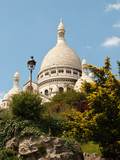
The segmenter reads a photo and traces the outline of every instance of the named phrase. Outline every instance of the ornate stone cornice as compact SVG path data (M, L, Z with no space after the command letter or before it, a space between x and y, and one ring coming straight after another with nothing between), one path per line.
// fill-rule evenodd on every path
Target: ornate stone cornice
M41 82L37 85L41 86L47 83L54 82L58 82L56 81L61 82L61 81L64 82L69 82L67 81L72 82L75 84L77 80L76 79L66 78L55 78L53 79L49 79Z

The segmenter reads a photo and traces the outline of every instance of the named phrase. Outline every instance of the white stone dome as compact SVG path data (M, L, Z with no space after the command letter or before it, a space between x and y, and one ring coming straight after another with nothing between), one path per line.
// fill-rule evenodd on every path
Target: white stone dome
M4 97L3 100L4 101L6 101L10 99L10 96L8 92L7 92Z
M62 90L65 90L66 88L65 86L66 84L71 85L75 84L78 79L80 78L82 71L80 58L78 56L71 48L67 46L65 39L65 28L62 22L63 21L61 21L58 27L57 32L58 35L57 44L47 53L42 62L40 70L38 73L37 80L38 78L39 91L43 93L47 88L49 91L49 87L50 85L52 89L51 92L51 96L53 96L58 92Z
M20 88L14 87L9 91L9 95L12 96L12 95L20 93L22 91L19 89Z
M76 69L81 70L81 62L77 54L70 48L66 45L65 40L65 30L64 26L62 22L62 20L61 20L57 30L58 34L58 38L56 46L50 50L44 58L42 63L41 66L40 72L41 71L50 67L56 67L60 66L71 67Z
M75 52L64 43L58 43L55 47L50 50L44 58L44 59L41 66L41 71L50 67L63 66L71 67L81 70L81 62L79 58Z
M14 81L13 88L11 90L7 91L7 92L4 97L2 101L2 105L4 108L8 108L8 105L10 105L6 102L10 101L9 102L11 101L11 97L15 94L17 94L21 92L20 88L19 87L19 79L20 79L18 71L16 71L16 73L14 75Z
M89 77L94 80L95 77L93 72L90 72Z
M75 90L77 91L81 91L81 89L80 89L82 85L85 81L88 82L93 83L94 81L94 74L91 72L88 77L88 72L86 67L87 63L86 58L85 60L85 56L82 62L82 75L77 81L74 87Z

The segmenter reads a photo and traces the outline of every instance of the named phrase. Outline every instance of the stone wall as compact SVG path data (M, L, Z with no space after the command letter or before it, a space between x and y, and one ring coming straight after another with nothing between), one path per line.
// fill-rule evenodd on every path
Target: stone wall
M27 137L23 137L25 138L18 139L18 137L15 137L6 143L6 148L10 148L14 150L15 150L18 155L18 157L23 156L23 160L84 160L83 155L80 149L80 146L77 145L73 151L66 143L65 140L59 138L51 137L39 136L37 137L33 136L29 136ZM40 146L42 143L42 147L40 148L36 146Z

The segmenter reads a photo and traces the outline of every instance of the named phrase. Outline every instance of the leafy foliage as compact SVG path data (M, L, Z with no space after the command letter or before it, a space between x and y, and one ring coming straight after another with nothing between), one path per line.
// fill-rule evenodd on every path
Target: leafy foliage
M55 95L50 103L48 103L44 104L44 105L46 109L46 113L44 114L49 115L51 115L64 118L66 117L62 114L63 112L70 113L71 113L71 109L73 108L77 110L82 112L87 109L89 109L88 103L86 97L87 96L83 93L77 92L71 88L68 91L59 93L60 94Z
M42 131L47 134L49 134L50 131L51 133L50 137L51 136L60 136L61 135L63 131L62 124L65 120L65 119L55 117L49 116L48 117L44 117L40 123L41 131Z
M52 102L56 102L59 103L64 102L62 103L67 104L71 106L77 106L80 101L85 100L86 100L86 95L82 93L78 92L77 92L71 88L72 89L67 90L69 91L63 92L62 92L58 94L53 97Z
M120 61L117 61L118 66L119 70L118 72L119 74L119 78L120 76Z
M78 143L75 139L64 136L63 139L64 141L65 139L65 143L67 146L73 153L78 152L82 153L82 151L80 147L80 143Z
M9 121L0 121L0 149L1 151L4 147L6 142L13 137L14 133L14 129L12 125L12 123L9 119Z
M32 92L21 92L21 93L13 95L12 100L10 104L10 109L11 117L21 117L25 119L32 120L36 120L36 121L40 119L44 108L43 107L41 104L41 99L39 95Z
M41 156L45 154L46 153L46 149L47 147L44 142L40 142L42 143L38 143L37 146L38 151L41 155Z
M10 114L9 116L8 110L1 110L0 113L0 120L6 121L6 120L10 119Z
M14 130L16 129L18 132L20 137L28 136L31 135L35 135L37 136L42 135L49 134L49 131L51 131L51 136L57 136L61 134L62 134L63 129L62 127L62 123L64 120L62 119L50 117L45 117L40 120L37 122L35 121L22 119L19 117L20 118L16 118L9 120L6 121L0 120L0 149L1 151L4 147L7 141L14 137Z
M100 150L99 149L99 145L91 141L87 142L89 143L85 143L81 144L81 148L83 153L85 152L90 154L95 153L99 156L101 156Z
M93 72L96 78L96 82L94 83L84 83L83 88L84 92L86 92L88 96L87 97L89 103L90 109L89 111L85 111L84 113L77 112L74 110L72 114L66 114L68 118L68 121L64 123L64 128L65 126L67 135L74 137L78 140L80 141L84 141L91 140L98 143L102 154L104 158L105 157L116 159L120 153L120 144L118 143L120 140L120 87L120 80L116 79L115 75L112 74L111 69L110 59L108 56L105 61L105 66L98 68L91 65L89 65L90 70Z
M74 138L78 141L82 143L84 143L88 141L88 140L92 140L89 138L91 138L92 132L90 132L89 127L93 127L92 124L93 122L90 120L91 116L91 110L89 111L86 110L86 111L82 113L77 111L73 109L71 114L65 113L66 117L67 115L68 121L64 122L63 123L63 127L65 131L66 136L69 136L70 138Z
M0 160L23 160L20 158L21 159L17 158L17 156L16 156L14 151L10 149L3 149L5 150L1 150L0 153Z

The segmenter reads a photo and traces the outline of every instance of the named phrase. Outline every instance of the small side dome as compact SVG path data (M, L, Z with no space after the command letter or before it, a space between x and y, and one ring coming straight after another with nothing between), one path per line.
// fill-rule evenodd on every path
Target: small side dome
M10 97L8 90L3 99L3 101L7 101L11 98Z
M20 79L18 71L16 69L16 73L14 75L14 79L18 79L19 80Z
M12 95L20 93L22 91L18 88L20 87L14 87L10 90L9 91L10 96L12 96Z
M95 77L94 78L94 73L92 72L90 72L89 76L93 81Z
M85 65L83 66L87 65L87 60L86 62L85 56L82 62L82 65Z

